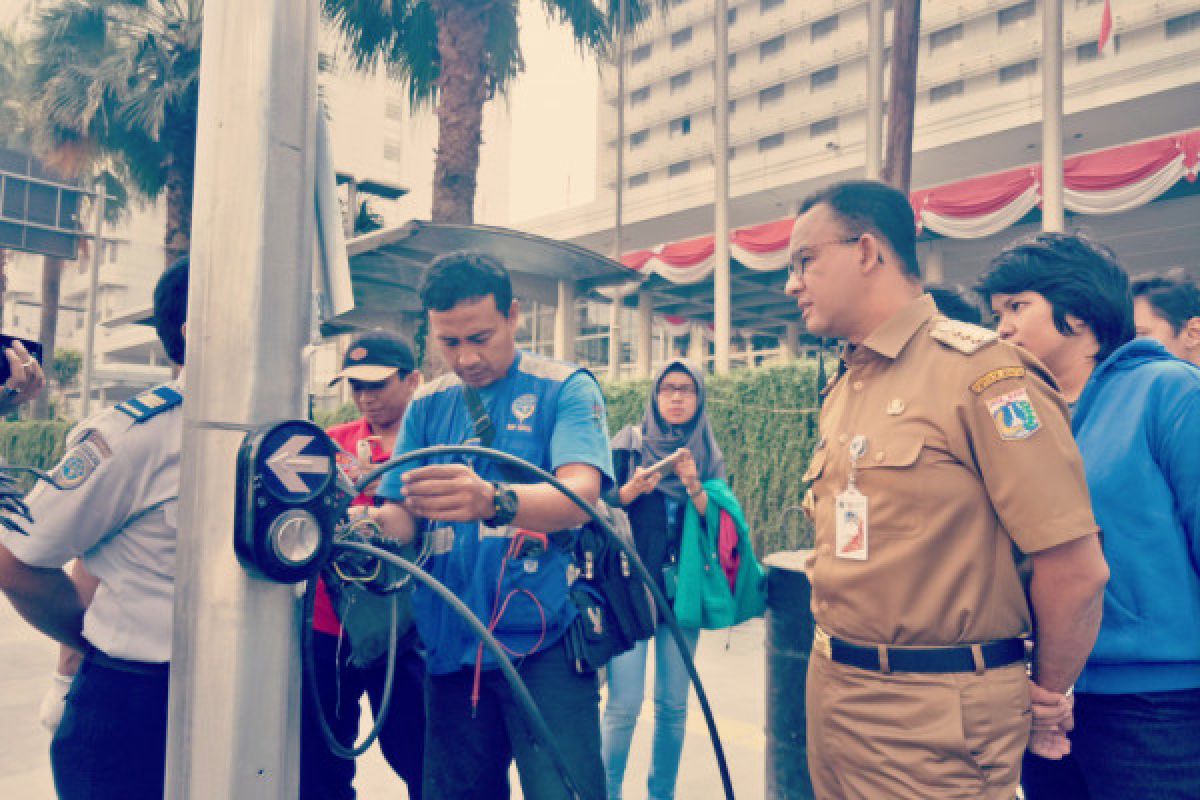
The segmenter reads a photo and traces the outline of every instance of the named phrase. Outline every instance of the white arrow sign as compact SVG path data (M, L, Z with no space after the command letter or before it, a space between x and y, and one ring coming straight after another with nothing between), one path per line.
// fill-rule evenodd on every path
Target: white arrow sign
M302 474L329 474L330 468L330 457L317 455L304 455L300 452L313 441L314 435L296 434L288 439L283 446L266 460L266 464L285 489L294 494L308 493L311 489L301 477Z

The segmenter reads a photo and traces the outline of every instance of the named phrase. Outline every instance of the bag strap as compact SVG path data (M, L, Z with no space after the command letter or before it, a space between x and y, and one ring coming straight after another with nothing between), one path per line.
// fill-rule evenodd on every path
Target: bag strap
M496 428L487 410L481 395L475 388L463 383L462 388L467 410L471 418L475 436L481 446L490 448L494 445L496 434ZM512 483L529 483L529 477L527 473L507 463L496 463L497 467L505 481Z

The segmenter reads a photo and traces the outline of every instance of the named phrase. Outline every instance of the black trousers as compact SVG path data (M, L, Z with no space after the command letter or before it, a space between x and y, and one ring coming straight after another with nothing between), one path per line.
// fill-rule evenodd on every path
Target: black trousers
M498 800L509 797L508 769L515 757L524 800L562 800L570 798L554 765L541 744L534 739L502 673L497 669L483 671L478 707L472 710L473 669L465 669L446 675L431 675L427 682L427 727L424 795L427 800ZM598 682L595 675L579 675L569 663L561 642L518 663L518 670L545 719L584 800L602 800L605 795L605 777L601 753Z
M56 792L60 800L162 800L164 788L169 672L167 665L144 665L107 659L90 652L85 657L68 693L63 718L51 742L51 761Z
M340 654L338 637L314 631L314 656L318 691L327 721L340 742L347 745L354 743L359 734L360 700L365 691L376 715L382 706L386 672L386 658L365 669L348 664L349 644L342 641ZM424 661L414 649L408 648L398 654L388 714L378 740L384 758L407 785L411 800L421 800L425 724L424 701ZM300 800L352 800L357 796L353 787L355 762L337 757L329 750L315 714L316 710L306 690L304 694L301 740Z
M1075 727L1070 736L1072 753L1060 761L1048 760L1026 753L1023 766L1022 785L1027 800L1132 800L1136 798L1159 800L1195 800L1200 797L1200 689L1120 695L1077 694L1075 700Z

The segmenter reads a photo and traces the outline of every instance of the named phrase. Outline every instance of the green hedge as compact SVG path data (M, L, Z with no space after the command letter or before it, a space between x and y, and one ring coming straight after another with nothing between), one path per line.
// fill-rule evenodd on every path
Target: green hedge
M721 377L707 378L709 416L717 439L725 455L731 483L751 525L756 551L761 555L777 551L809 546L812 528L799 513L784 515L785 509L800 505L805 488L801 480L817 435L816 367L808 362L793 366L740 370ZM644 412L650 381L643 380L605 384L610 429L614 434L622 427L640 419Z
M804 488L801 479L817 434L815 368L810 362L793 366L744 370L708 380L710 420L725 455L733 487L752 527L756 550L762 554L809 545L812 530L799 514L784 515L785 509L800 505ZM62 454L62 443L71 422L24 421L0 424L0 453L9 463L50 468ZM611 433L642 418L650 381L640 380L605 384L604 389L607 401ZM317 413L316 420L322 427L356 418L354 406L346 405L334 411Z

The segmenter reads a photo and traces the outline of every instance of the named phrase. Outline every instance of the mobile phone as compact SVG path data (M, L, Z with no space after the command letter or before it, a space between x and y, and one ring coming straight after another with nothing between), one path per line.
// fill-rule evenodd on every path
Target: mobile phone
M43 355L42 346L38 341L4 334L0 334L0 350L6 350L12 347L14 341L19 341L29 353L39 364L43 363ZM0 356L0 385L6 383L11 375L11 371L7 357Z
M675 451L663 459L648 467L648 470L656 472L661 476L665 476L674 471L676 463L682 455L683 449Z

